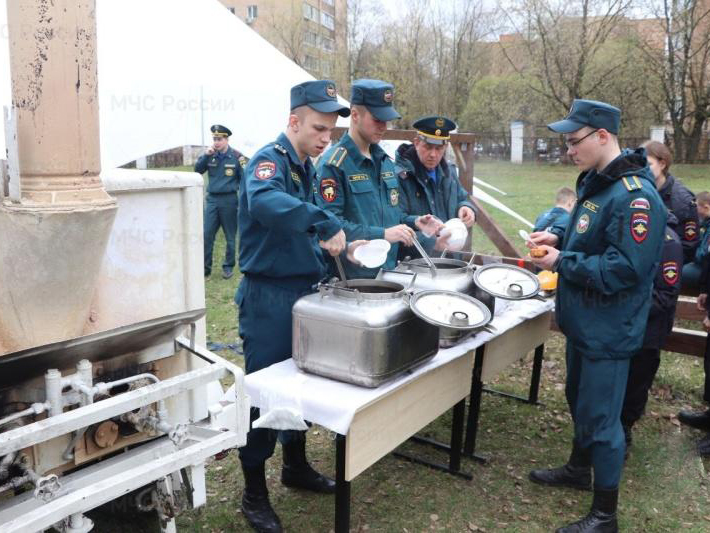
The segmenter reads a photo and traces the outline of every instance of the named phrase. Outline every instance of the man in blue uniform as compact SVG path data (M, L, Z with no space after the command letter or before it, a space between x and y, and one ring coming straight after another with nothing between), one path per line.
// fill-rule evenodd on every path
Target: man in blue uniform
M469 195L460 184L456 167L448 164L444 158L451 131L457 127L453 120L438 115L420 118L411 125L418 132L412 144L402 143L397 150L395 162L396 173L399 181L401 210L408 215L424 215L430 213L442 221L459 217L467 227L471 227L475 221L475 212L473 204L469 200ZM449 235L443 232L440 236L428 236L418 231L417 236L423 247L431 255L435 250L440 252L446 249ZM400 256L419 257L415 248L401 247Z
M400 208L400 193L393 161L378 144L387 129L387 122L401 117L393 108L394 86L383 81L363 79L353 82L351 94L351 120L349 130L320 160L318 171L320 181L316 200L320 206L336 215L341 221L348 239L385 239L392 244L383 268L391 269L395 267L399 242L411 247L416 229L423 229L430 234L435 234L442 225L432 215L419 216L406 216ZM345 268L348 278L375 278L379 269L346 264Z
M238 222L238 190L247 161L243 155L229 146L228 142L232 132L224 126L216 124L210 127L214 142L197 161L194 168L195 172L202 174L207 170L209 178L204 213L204 272L205 278L211 274L214 241L217 231L222 228L226 241L226 252L223 264L223 278L227 279L232 277L235 264L235 239Z
M240 269L245 274L234 298L239 310L239 327L244 346L246 374L251 373L291 357L292 321L292 306L298 298L311 292L314 285L327 274L321 247L334 256L343 252L347 243L338 218L314 204L316 174L309 157L318 156L328 144L338 116L349 116L349 110L337 102L335 83L328 80L301 83L291 89L291 111L286 132L256 152L248 164L239 197ZM245 482L242 504L243 515L255 530L267 532L281 532L281 522L269 503L265 479L265 462L274 452L277 431L253 428L247 435L247 444L239 451ZM283 450L282 482L286 485L324 493L334 493L335 482L312 469L305 457L305 432L284 431L277 433ZM252 409L252 421L258 416L258 409Z
M534 225L533 232L544 231L554 226L566 226L569 221L569 216L576 202L576 195L574 191L568 187L562 187L556 192L555 206L539 215L536 220Z
M683 265L683 248L679 237L671 227L677 227L678 222L673 214L669 213L660 261L653 284L652 302L641 350L631 360L624 401L621 414L621 420L625 435L627 452L632 443L632 427L643 415L648 398L648 394L660 364L660 351L672 329L678 297L680 293Z
M568 463L559 468L535 470L530 473L531 480L544 485L565 486L588 490L591 485L591 470L594 469L594 497L589 515L557 532L618 532L616 515L619 483L624 460L625 442L620 418L631 357L640 349L651 303L652 282L660 256L666 222L666 210L657 192L643 149L620 151L617 137L620 120L620 110L608 104L589 100L575 100L567 117L548 126L553 131L564 134L569 156L582 172L577 179L577 203L567 228L555 227L550 231L531 234L532 241L547 252L544 257L532 260L538 267L559 273L556 313L560 328L567 338L566 362L567 368L566 396L574 424L573 450Z

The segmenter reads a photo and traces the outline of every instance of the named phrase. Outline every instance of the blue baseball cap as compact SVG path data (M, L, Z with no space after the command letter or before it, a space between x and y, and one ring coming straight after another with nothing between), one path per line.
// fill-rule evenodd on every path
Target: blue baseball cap
M617 136L619 130L621 110L607 103L591 100L575 99L569 112L565 119L549 124L548 127L553 132L564 134L575 132L584 127L587 126L597 129L604 129Z
M350 109L337 101L337 92L335 83L331 80L317 80L302 83L292 87L290 96L291 110L301 106L306 105L317 111L325 113L336 112L342 117L348 117L350 114Z
M401 115L393 108L394 90L394 86L386 82L380 80L364 79L359 79L353 83L351 91L351 105L364 105L372 115L378 120L385 122L401 118Z

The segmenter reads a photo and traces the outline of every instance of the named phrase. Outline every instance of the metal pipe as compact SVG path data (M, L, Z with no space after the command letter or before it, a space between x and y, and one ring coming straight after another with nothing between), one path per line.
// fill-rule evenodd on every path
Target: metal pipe
M46 400L50 407L49 410L49 416L55 416L60 414L63 412L62 389L62 376L58 369L48 369L45 375Z
M0 420L0 426L2 426L13 421L32 414L37 415L42 413L49 407L49 403L33 403L32 406L22 411L17 412L6 417Z
M4 481L9 475L9 470L11 466L15 460L17 456L18 452L13 452L8 454L1 459L0 464L0 481Z

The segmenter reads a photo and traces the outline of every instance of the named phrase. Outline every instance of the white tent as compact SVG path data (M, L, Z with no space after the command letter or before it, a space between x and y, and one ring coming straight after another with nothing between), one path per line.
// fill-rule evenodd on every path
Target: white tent
M289 90L293 85L313 78L226 9L218 0L97 0L97 22L101 155L103 168L113 168L147 155L180 146L211 142L209 126L214 123L224 124L234 132L230 143L248 156L285 129L289 107ZM9 106L11 98L8 47L6 0L0 0L0 27L4 30L0 45L0 105ZM5 152L4 130L0 128L0 154ZM347 120L339 119L338 125L347 125Z

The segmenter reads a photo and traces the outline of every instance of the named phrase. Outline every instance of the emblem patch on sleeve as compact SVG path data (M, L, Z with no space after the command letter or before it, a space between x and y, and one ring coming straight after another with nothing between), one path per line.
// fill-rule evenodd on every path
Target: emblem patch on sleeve
M650 210L650 202L645 198L637 198L633 200L632 200L629 207L632 209L637 209Z
M649 215L645 213L632 213L631 218L630 226L632 238L638 243L644 242L648 234L649 220Z
M394 188L390 190L390 202L392 206L394 206L398 205L399 197L399 193L398 189Z
M696 222L692 220L687 220L684 226L684 235L686 240L694 240L697 235L697 226Z
M678 272L678 265L676 261L663 262L662 267L663 277L665 281L668 285L675 285L679 278Z
M266 180L271 178L275 175L276 171L276 167L275 163L268 161L262 161L256 166L255 171L255 175L258 179L262 180Z
M320 186L320 193L322 197L326 202L331 203L337 198L337 192L336 183L334 179L330 178L326 178L321 181Z
M589 226L590 221L589 217L586 213L581 216L580 217L577 222L576 229L577 233L585 233L587 230Z

